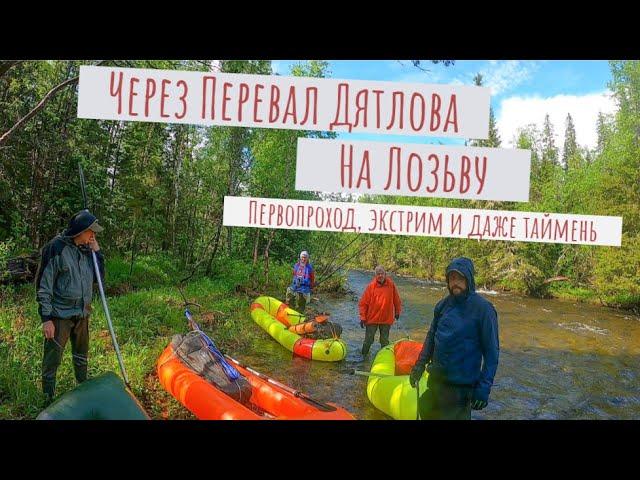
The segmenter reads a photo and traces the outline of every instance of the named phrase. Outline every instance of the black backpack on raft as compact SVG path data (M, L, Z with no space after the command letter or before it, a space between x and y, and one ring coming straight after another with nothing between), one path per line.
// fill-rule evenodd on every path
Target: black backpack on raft
M174 351L183 363L192 370L220 390L240 403L248 403L252 393L252 388L249 382L245 377L241 375L235 380L230 380L225 373L218 359L211 353L199 334L193 333L185 335L174 335L171 344Z

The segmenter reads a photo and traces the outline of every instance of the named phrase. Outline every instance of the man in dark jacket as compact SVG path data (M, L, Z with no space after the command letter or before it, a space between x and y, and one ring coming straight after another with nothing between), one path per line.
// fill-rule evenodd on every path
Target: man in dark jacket
M476 293L473 262L467 258L462 257L453 259L446 270L447 285L450 294L435 306L434 317L418 359L410 374L411 385L415 387L427 367L428 373L427 390L420 398L419 407L421 419L471 419L471 408L478 410L486 407L498 364L499 346L497 312L490 302Z
M104 280L104 259L94 235L103 230L96 218L86 209L74 215L70 220L68 228L49 242L42 250L42 256L36 280L37 298L44 336L44 351L42 369L42 388L49 404L55 394L56 373L61 361L66 343L71 338L73 363L76 380L79 383L87 379L87 359L89 340L88 322L91 309L93 283L98 281L95 277L91 249L96 253L100 274Z

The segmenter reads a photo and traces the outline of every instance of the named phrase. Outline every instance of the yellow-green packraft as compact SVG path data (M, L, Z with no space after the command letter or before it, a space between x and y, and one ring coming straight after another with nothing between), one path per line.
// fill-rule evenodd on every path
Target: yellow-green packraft
M347 350L345 342L341 338L321 339L306 338L290 331L289 327L306 321L305 316L290 308L282 302L272 297L260 296L251 305L251 315L254 321L282 345L296 355L313 360L326 361L339 361L345 359Z

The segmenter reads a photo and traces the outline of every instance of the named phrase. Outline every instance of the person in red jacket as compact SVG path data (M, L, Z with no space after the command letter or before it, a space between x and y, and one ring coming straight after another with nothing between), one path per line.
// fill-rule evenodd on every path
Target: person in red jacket
M375 267L375 277L369 284L365 290L359 303L360 323L361 328L366 328L365 334L365 338L361 352L363 356L367 355L371 346L374 342L376 330L380 330L379 339L381 348L389 344L389 333L391 325L398 319L402 309L401 302L398 291L393 281L386 274L385 269L381 266Z

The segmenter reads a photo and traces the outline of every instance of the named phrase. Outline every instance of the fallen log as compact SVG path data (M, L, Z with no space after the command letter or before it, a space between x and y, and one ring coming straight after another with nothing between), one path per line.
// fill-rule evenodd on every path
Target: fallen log
M0 284L14 284L27 283L34 280L38 268L39 254L36 252L11 258L6 262L6 266L0 274Z
M545 280L544 279L543 284L548 284L553 282L562 281L566 281L570 280L570 278L563 276L557 276Z

